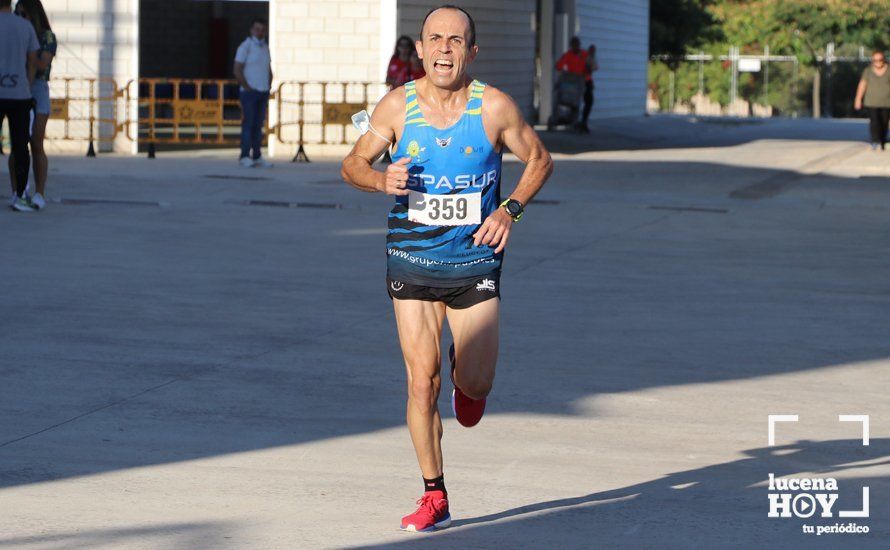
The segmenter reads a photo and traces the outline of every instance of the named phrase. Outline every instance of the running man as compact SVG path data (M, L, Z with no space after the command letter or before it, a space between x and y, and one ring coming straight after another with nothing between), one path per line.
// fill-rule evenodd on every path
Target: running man
M440 388L442 322L447 318L454 344L449 351L453 411L459 423L469 428L480 421L494 378L498 351L499 279L503 254L514 223L520 220L524 208L544 184L552 171L551 157L510 96L467 75L468 68L478 54L474 23L467 11L448 5L431 10L424 20L416 47L427 76L390 91L378 104L371 119L371 131L363 135L343 162L342 178L361 191L394 194L396 201L388 217L387 262L387 287L394 306L398 332L407 371L407 422L426 489L417 511L402 518L401 528L414 532L447 527L451 521L443 474L441 441L443 430L437 404ZM500 202L501 154L506 147L527 165L520 181L507 200ZM392 162L383 173L372 169L373 162L392 142L396 144Z

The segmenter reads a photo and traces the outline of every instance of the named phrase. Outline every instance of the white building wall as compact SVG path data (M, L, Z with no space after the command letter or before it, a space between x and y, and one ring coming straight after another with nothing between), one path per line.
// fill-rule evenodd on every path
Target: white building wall
M576 14L580 27L579 35L585 50L589 43L596 43L599 69L594 75L595 89L595 103L590 118L599 118L643 115L645 111L649 41L649 0L576 0Z
M380 46L382 30L388 26L382 19L395 19L394 4L388 9L389 0L270 0L270 45L275 83L298 81L327 82L383 82ZM282 143L273 136L270 140L270 147L273 155L293 155L297 146L285 143L296 139L298 128L290 124L282 130ZM320 120L320 87L305 87L305 100L314 104L306 110L307 118ZM287 122L294 121L298 115L296 105L290 104L283 107L280 120ZM320 130L315 124L304 128L305 137L313 141L318 139ZM299 90L286 83L284 92L292 98ZM279 119L273 103L270 112L270 123L275 124ZM343 101L356 101L356 89L350 89ZM327 135L327 139L339 137Z
M528 118L534 112L533 105L535 69L535 34L532 24L536 8L536 0L467 0L457 3L472 15L476 25L477 43L480 49L478 57L470 68L471 75L498 88L512 96ZM437 0L398 0L398 35L406 34L417 40L422 21L428 10L445 2ZM391 54L395 44L394 40L388 49Z
M138 78L138 0L43 0L43 4L58 40L58 49L51 73L51 97L64 97L64 77L114 79L120 88L132 79ZM54 151L85 152L86 140L72 141L47 141L47 147ZM96 115L102 118L122 120L127 108L123 101L117 102L117 109L122 112L116 115L111 101L105 101ZM135 152L135 144L121 135L114 141L113 148L118 151ZM70 116L88 116L85 101L75 101L70 104ZM88 97L82 81L74 81L69 86L71 96ZM86 136L87 123L71 123L71 135ZM98 129L101 136L111 136L113 131L110 124L102 124ZM96 142L97 150L112 151L112 143L108 141ZM113 93L110 85L102 88L102 95L109 96ZM63 133L59 129L50 127L47 132L51 135ZM50 124L60 126L62 122L50 120ZM136 116L135 109L130 109L132 116Z

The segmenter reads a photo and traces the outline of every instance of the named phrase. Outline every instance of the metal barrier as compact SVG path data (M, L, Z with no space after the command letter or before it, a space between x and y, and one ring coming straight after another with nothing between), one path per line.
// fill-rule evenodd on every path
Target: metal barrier
M241 109L239 99L239 86L235 80L145 78L129 81L122 89L110 78L56 78L51 81L52 112L47 132L47 140L88 140L90 157L95 155L93 141L112 141L121 135L131 141L148 144L148 155L153 158L156 144L226 145L238 146L240 142ZM374 105L387 91L386 84L367 82L317 82L285 81L270 94L270 107L277 116L276 124L270 127L267 116L264 143L272 133L281 144L298 146L294 161L309 161L303 146L309 144L347 144L358 138L358 132L352 127L351 115Z
M136 124L137 128L135 136L128 125L127 136L132 140L148 143L150 157L156 144L208 144L237 146L240 142L241 112L238 83L234 80L143 78L127 84L125 95L129 99L138 97ZM267 117L265 135L270 134ZM139 87L133 92L134 85Z
M87 156L95 156L94 142L113 142L126 125L118 121L118 104L123 95L115 80L108 78L84 78L63 77L50 79L51 109L50 118L47 126L46 139L53 141L88 141Z
M381 83L361 82L311 82L288 81L280 83L276 90L277 104L277 122L273 129L279 143L299 146L293 161L297 162L309 160L305 152L304 144L346 144L358 137L358 133L352 128L351 115L375 104L386 91L386 85Z

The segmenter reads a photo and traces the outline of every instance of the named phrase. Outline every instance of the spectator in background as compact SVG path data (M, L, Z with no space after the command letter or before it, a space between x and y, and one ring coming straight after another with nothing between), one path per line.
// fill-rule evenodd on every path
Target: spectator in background
M261 148L272 80L271 58L269 48L265 39L266 33L266 22L258 18L251 23L250 34L239 46L236 53L234 65L234 74L240 86L240 101L242 109L242 122L240 164L245 167L271 167L272 163L262 158Z
M872 54L872 64L863 71L857 90L854 102L855 109L860 110L864 106L869 110L871 141L872 149L876 150L879 143L882 150L885 150L887 140L888 126L890 122L890 72L887 65L885 56L882 51L875 50Z
M57 45L55 36L51 28L41 0L19 0L16 5L15 14L28 21L33 25L40 47L37 53L36 72L30 88L34 101L34 116L30 131L30 144L36 193L28 199L32 207L39 210L45 208L45 190L48 172L48 160L44 147L45 132L51 109L48 80L50 75L52 61L56 53ZM15 154L11 154L9 159L10 173L14 171Z
M0 0L0 118L6 116L9 120L11 148L16 160L14 168L15 182L10 204L15 211L30 212L34 210L24 198L30 164L30 154L28 148L30 113L32 98L30 85L34 78L37 62L37 52L40 47L33 26L23 19L12 14L11 0Z
M386 83L389 88L393 89L403 85L411 80L411 62L412 52L416 53L414 42L409 36L404 35L398 38L395 48L387 69Z
M596 46L592 43L588 49L585 64L585 80L584 103L582 116L579 122L579 130L584 133L589 133L589 129L587 123L594 101L594 84L592 74L599 69L596 57Z
M581 40L576 36L570 40L570 49L563 54L557 61L555 69L563 73L567 73L585 78L587 74L587 66L588 52L581 49ZM581 122L576 122L576 128L581 129ZM583 127L586 128L586 116L583 120Z
M425 72L422 61L419 57L416 49L412 51L409 66L409 74L410 80L417 80L425 76Z

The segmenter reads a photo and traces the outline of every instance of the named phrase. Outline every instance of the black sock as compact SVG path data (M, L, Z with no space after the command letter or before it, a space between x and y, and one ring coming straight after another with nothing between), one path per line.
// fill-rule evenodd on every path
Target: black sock
M441 491L446 494L448 493L445 488L444 479L444 475L440 475L439 477L432 479L423 478L425 491L427 492L432 491Z

